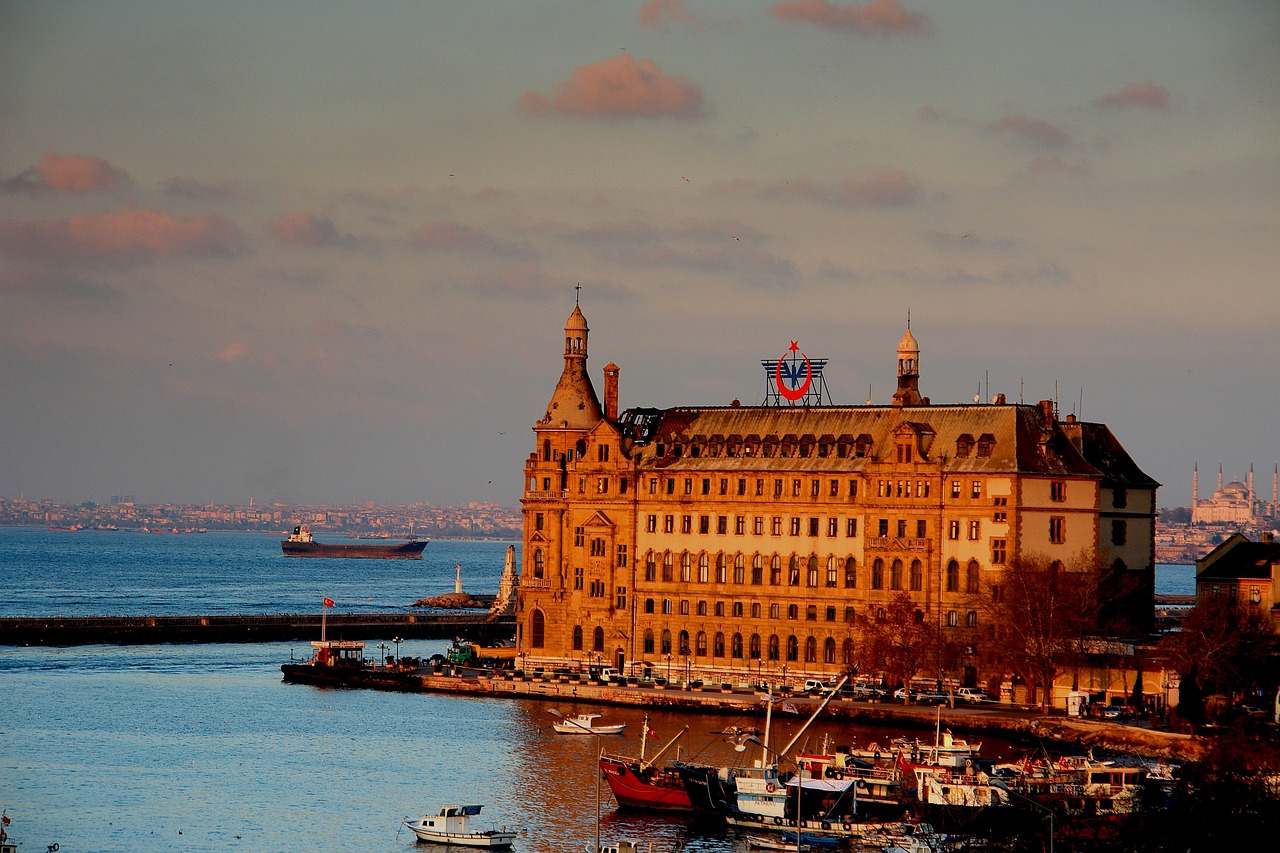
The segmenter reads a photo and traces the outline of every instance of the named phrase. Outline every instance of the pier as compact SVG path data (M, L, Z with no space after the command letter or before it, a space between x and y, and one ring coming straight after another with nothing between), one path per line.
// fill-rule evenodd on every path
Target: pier
M70 617L0 617L0 646L68 646L102 644L132 645L167 643L252 643L320 639L322 614L309 614ZM450 639L460 636L478 642L492 642L514 638L515 626L513 617L490 618L487 612L462 613L327 614L326 634L329 639L383 639L395 636L405 639Z

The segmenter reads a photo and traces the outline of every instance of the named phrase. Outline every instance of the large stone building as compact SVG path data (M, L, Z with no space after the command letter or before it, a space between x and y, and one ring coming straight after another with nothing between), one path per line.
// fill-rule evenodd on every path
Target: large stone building
M1103 571L1132 625L1150 623L1154 580L1155 482L1137 467L1105 425L1058 418L1053 402L934 405L919 392L919 346L909 329L898 346L896 390L889 405L741 406L619 410L619 368L610 362L603 370L603 406L587 374L588 326L577 306L565 325L563 370L543 417L535 424L536 448L525 463L518 641L526 666L613 666L624 672L689 673L710 681L834 675L857 658L854 616L879 612L904 591L946 639L946 670L970 684L984 677L982 649L996 642L990 601L999 597L1006 568L1025 556Z
M1191 523L1198 525L1225 525L1233 527L1253 527L1266 528L1274 524L1280 513L1280 465L1273 471L1271 502L1265 502L1256 494L1254 486L1254 472L1251 464L1245 484L1235 480L1224 486L1222 468L1218 472L1216 490L1211 498L1199 499L1198 470L1198 464L1193 469L1193 482L1191 516Z

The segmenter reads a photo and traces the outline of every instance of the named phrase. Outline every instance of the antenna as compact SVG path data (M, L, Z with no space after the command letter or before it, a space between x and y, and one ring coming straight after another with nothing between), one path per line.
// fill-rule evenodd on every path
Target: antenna
M579 298L582 287L579 281L575 286L575 307L579 307Z
M873 402L872 385L873 384L869 383L868 390L868 395L866 401L866 405L872 405Z

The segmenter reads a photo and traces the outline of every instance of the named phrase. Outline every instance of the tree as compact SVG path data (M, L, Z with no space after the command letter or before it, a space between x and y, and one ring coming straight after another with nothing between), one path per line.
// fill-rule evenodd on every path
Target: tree
M1276 642L1268 612L1259 607L1241 603L1226 595L1206 595L1199 598L1195 606L1183 619L1177 632L1167 636L1161 643L1183 680L1182 698L1185 703L1188 698L1187 686L1194 685L1190 697L1198 697L1217 691L1227 695L1265 683L1268 688L1272 661L1268 651L1274 649ZM1197 712L1189 708L1183 715L1195 719Z
M884 609L883 616L859 615L854 629L859 635L864 654L877 669L883 669L894 682L902 680L909 703L911 681L937 653L939 639L936 630L907 592L898 592Z
M1086 658L1091 639L1096 634L1099 609L1099 571L1082 557L1077 559L1070 568L1041 556L1030 555L1010 562L1001 579L998 594L993 595L993 614L997 627L995 659L1026 682L1039 687L1041 707L1047 711L1052 685L1057 675L1070 667L1078 667Z

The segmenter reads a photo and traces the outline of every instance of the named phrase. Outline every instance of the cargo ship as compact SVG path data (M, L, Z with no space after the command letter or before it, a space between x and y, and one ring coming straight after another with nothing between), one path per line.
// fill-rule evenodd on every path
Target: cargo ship
M422 559L422 554L429 540L423 539L413 539L407 542L395 544L335 544L316 542L309 527L299 525L294 527L293 532L281 544L284 555L288 557L367 558L394 559Z

